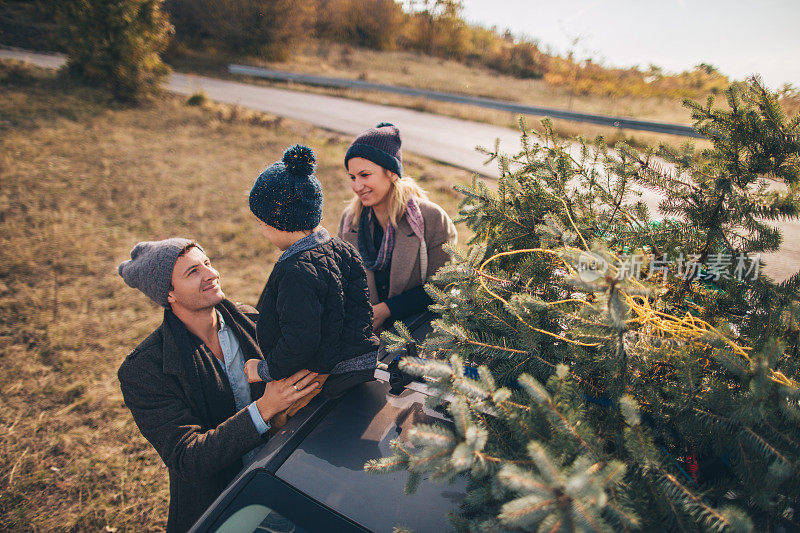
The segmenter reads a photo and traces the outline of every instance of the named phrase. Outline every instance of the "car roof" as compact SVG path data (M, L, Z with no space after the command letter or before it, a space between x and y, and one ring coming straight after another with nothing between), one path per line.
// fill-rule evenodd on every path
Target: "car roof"
M392 455L391 442L396 439L404 441L414 424L441 422L442 416L425 407L423 394L408 390L396 397L388 394L386 384L379 382L372 382L356 388L343 398L333 409L309 434L276 471L276 476L318 501L371 530L391 532L395 526L401 525L417 531L445 531L449 529L448 512L454 510L463 499L465 479L456 484L428 481L422 482L413 495L404 495L404 487L409 474L405 470L376 475L364 471L364 464L369 460Z
M255 459L211 506L198 523L202 523L218 507L230 502L228 495L255 470L263 470L271 473L313 499L373 531L392 531L395 526L405 526L418 531L446 531L452 529L447 514L457 510L466 490L466 478L459 478L453 484L424 479L414 495L404 495L404 487L409 472L401 471L375 475L366 472L363 467L368 460L391 455L390 442L395 439L405 441L411 426L420 423L452 424L447 418L426 406L427 388L416 382L397 395L391 394L386 371L376 370L376 380L356 386L339 399L331 400L317 396L270 439Z

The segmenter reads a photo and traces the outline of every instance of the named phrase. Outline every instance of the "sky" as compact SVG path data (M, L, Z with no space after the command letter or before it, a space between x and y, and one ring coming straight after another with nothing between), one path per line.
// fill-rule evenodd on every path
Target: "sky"
M742 79L757 72L771 89L776 89L786 82L800 88L800 0L502 0L463 0L465 20L488 27L496 26L540 41L541 47L562 54L573 48L579 59L591 58L606 65L623 67L657 65L670 72L678 72L689 69L701 62L713 64L723 73L735 79Z

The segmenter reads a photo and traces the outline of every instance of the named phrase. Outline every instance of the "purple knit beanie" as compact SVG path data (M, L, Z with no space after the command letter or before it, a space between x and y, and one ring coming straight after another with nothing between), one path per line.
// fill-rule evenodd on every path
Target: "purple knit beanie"
M401 149L402 139L399 129L391 123L383 122L359 135L347 150L344 163L346 168L350 158L359 157L366 159L402 177L402 154Z

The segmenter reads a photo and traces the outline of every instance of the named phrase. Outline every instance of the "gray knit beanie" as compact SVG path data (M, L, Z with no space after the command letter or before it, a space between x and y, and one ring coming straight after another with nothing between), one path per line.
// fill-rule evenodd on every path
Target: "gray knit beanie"
M170 288L173 269L181 251L189 245L195 246L202 251L202 247L190 240L183 238L172 238L159 241L146 241L136 244L131 253L131 259L122 262L118 268L118 272L128 286L138 289L159 305L166 308L170 306L167 299Z

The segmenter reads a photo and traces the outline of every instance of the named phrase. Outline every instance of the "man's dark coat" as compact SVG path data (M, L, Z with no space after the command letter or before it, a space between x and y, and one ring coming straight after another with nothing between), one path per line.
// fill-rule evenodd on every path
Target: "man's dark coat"
M227 377L214 361L214 355L183 324L170 310L165 310L163 323L126 358L118 372L124 400L142 434L154 447L168 468L170 484L170 502L167 529L170 533L187 531L242 468L242 456L263 442L246 408L236 412L234 398ZM256 340L256 314L253 308L225 300L216 307L239 341L245 359L262 359ZM251 384L251 396L254 401L264 394L264 382Z

